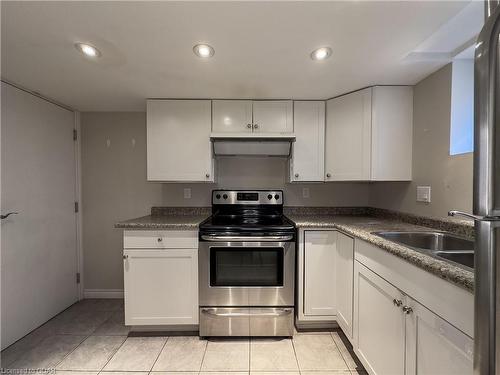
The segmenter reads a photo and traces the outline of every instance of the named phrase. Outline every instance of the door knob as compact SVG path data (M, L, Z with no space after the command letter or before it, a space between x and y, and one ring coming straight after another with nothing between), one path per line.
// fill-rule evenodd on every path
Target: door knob
M329 174L328 172L326 175L327 178L330 178L331 176L330 172Z
M2 219L2 220L7 218L11 215L16 215L19 213L17 212L10 212L4 215L0 215L0 219Z
M400 307L402 304L402 300L398 299L393 299L393 304L398 307Z
M295 177L298 178L299 177L299 173L295 173Z
M127 255L123 255L123 259L128 259L129 256Z
M254 124L254 129L258 129L259 127L259 125L258 124Z
M210 174L208 172L206 175L206 178L209 178L210 176Z
M248 123L250 124L247 124L247 128L250 129L252 128L252 124Z

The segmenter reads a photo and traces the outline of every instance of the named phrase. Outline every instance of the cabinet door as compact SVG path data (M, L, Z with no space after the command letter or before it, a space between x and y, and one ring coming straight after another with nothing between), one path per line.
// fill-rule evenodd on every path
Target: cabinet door
M231 133L252 133L252 101L240 100L212 100L212 132Z
M142 249L140 250L124 250L125 324L130 325L188 324L198 324L198 265L197 249L173 249L157 250Z
M148 100L147 105L147 172L149 181L174 181L213 182L213 167L212 150L210 142L211 120L211 100Z
M406 375L473 375L473 340L468 336L456 328L428 309L413 300L409 299L407 303L413 310L407 315L406 324L406 334L407 338L406 345L407 350L406 355L407 370Z
M253 101L253 115L254 133L293 133L293 120L292 101Z
M304 262L304 315L317 316L335 316L336 312L335 281L335 268L336 250L335 252L336 231L305 231Z
M354 261L354 239L342 233L338 232L336 242L336 250L337 250L335 266L336 303L337 311L336 309L337 321L347 337L352 340L353 291Z
M326 181L358 180L369 180L371 164L371 103L372 89L368 88L327 101L326 139L325 162Z
M303 181L324 181L324 146L325 124L325 101L294 101L294 131L296 136L296 140L293 144L293 148L292 157L290 161L290 176L292 182Z
M402 311L402 305L404 301L404 297L398 289L356 261L355 265L354 304L354 349L360 360L371 375L403 375L405 370L405 316ZM401 301L400 307L397 302Z
M372 134L372 172L371 179L384 181L399 180L403 181L412 179L412 149L413 127L413 88L408 86L390 87L373 87Z

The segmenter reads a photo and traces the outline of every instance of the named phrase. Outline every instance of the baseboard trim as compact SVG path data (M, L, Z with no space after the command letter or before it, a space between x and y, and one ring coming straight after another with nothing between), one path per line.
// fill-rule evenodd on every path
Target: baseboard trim
M84 289L84 298L93 298L102 299L106 298L117 299L123 299L124 297L124 293L123 289Z

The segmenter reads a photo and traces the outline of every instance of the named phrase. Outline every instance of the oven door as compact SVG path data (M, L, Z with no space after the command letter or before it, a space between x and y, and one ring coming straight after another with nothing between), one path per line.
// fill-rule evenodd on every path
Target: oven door
M217 240L199 241L199 296L200 306L228 307L263 306L294 306L295 242L265 241L223 241Z

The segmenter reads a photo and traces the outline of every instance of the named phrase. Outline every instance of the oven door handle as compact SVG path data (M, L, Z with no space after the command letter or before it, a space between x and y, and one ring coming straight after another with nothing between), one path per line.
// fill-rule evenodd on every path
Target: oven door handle
M268 312L264 313L256 311L257 312L226 312L218 313L216 308L202 308L201 313L208 315L220 317L237 317L260 316L272 316L276 317L288 315L292 313L294 309L288 308L274 308L275 312L269 313Z
M228 241L251 242L272 242L289 241L293 239L293 235L271 236L238 236L216 235L202 235L200 239L207 241L227 242Z

